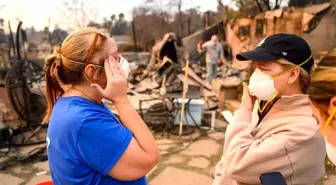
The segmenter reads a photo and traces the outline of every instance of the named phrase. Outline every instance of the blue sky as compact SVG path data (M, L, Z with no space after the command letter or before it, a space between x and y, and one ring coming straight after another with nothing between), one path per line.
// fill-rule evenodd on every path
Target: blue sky
M59 10L62 0L0 0L0 16L6 20L10 20L14 26L16 25L19 19L23 21L25 27L29 27L33 26L39 30L44 28L48 23L48 17L51 16L50 24L52 29L56 22L63 28L67 27L69 23L65 23ZM111 14L118 14L122 12L126 15L126 19L131 19L131 10L136 6L143 5L145 0L94 0L83 0L88 5L97 7L98 13L96 17L96 22L102 22L104 17L110 17ZM194 7L199 7L199 11L216 10L217 4L217 0L183 0L183 4L182 8L186 9ZM157 4L156 6L164 8L169 0L156 0ZM232 5L232 2L229 0L223 0L224 4ZM2 5L5 5L5 8L1 8Z

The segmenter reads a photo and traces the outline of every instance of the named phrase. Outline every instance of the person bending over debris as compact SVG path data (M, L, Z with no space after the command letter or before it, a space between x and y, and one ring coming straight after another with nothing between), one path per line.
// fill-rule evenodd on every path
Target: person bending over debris
M327 55L319 64L312 74L311 79L311 83L308 89L309 96L312 103L313 111L314 116L318 119L321 129L325 136L326 140L326 150L329 158L336 166L336 102L336 57L335 53L336 49L335 47L330 53L331 57Z
M48 106L47 113L44 119L44 123L49 123L47 138L47 150L52 180L55 185L93 184L97 185L110 184L117 185L121 184L138 185L147 185L145 175L159 162L159 151L154 138L144 122L130 103L127 97L127 81L119 61L120 57L115 42L105 32L92 28L84 28L70 34L63 42L55 54L45 59L45 74ZM121 123L102 102L103 97L113 103L119 112ZM64 85L71 85L65 90Z
M216 167L214 185L236 185L249 184L258 185L262 184L259 178L262 174L277 172L282 174L288 185L314 185L317 180L324 175L325 143L316 120L313 116L309 98L305 93L309 84L309 73L314 62L310 48L306 42L299 36L288 34L276 34L265 39L257 46L255 50L239 54L236 56L239 61L252 60L256 68L250 79L248 87L244 82L244 89L241 106L234 114L235 121L227 127L224 146L224 150L222 158Z
M169 62L173 64L178 64L177 48L176 41L177 38L175 34L170 32L165 34L162 40L158 40L154 46L153 47L151 53L151 57L148 65L142 76L143 79L148 77L149 73L153 71L158 70L164 63Z
M217 71L217 67L219 63L224 62L224 56L223 49L222 45L218 42L218 37L215 35L214 34L211 38L211 40L204 43L205 44L200 44L198 45L198 49L206 49L207 53L206 54L206 64L207 76L207 80L210 84L214 78L216 78Z

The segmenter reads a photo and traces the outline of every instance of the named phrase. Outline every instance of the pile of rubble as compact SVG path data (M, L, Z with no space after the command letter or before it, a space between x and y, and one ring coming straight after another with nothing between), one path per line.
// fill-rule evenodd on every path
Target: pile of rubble
M174 106L172 102L167 100L167 95L173 93L182 95L185 70L183 64L179 63L175 63L167 58L163 59L160 64L150 69L146 68L150 60L148 53L144 54L137 54L133 53L128 55L122 54L130 63L131 69L131 73L128 80L129 82L129 97L134 107L139 111L146 122L152 124L162 124L168 121L167 118L171 118L174 114L173 110ZM200 93L200 98L206 101L205 102L203 109L206 112L210 110L218 110L222 111L226 109L233 111L239 107L238 97L242 90L241 87L242 81L246 81L248 78L250 65L246 64L243 66L226 62L218 68L217 77L211 85L205 80L206 74L206 69L201 67L200 64L191 64L189 69L186 83L188 84L188 92L192 91ZM117 113L112 104L108 104L115 114Z
M175 113L173 99L177 99L182 98L182 94L184 85L184 80L188 87L188 92L195 92L200 95L196 98L205 100L203 108L204 112L218 110L223 111L224 109L235 110L240 103L237 103L238 97L241 91L241 82L248 78L250 66L248 63L240 64L233 64L226 62L218 68L217 77L210 85L206 80L206 71L205 67L201 67L201 61L191 61L188 71L187 78L185 78L185 67L186 61L191 57L180 51L175 61L170 59L175 57L167 57L171 53L162 51L167 46L162 46L157 49L153 48L152 53L136 52L121 53L121 55L129 61L130 67L130 74L128 78L129 86L129 97L133 105L140 113L147 123L158 124L164 123L168 121L167 117L174 118ZM32 93L44 96L45 88L44 81L34 83L30 89ZM112 103L105 101L114 113L118 114ZM165 42L169 42L170 37L165 37ZM169 94L174 94L174 98L169 97Z

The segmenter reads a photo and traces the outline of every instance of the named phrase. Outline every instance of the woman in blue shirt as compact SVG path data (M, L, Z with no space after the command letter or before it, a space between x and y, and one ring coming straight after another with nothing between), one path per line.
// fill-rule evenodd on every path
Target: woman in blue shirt
M123 184L128 185L147 185L145 175L159 162L159 151L154 138L146 125L127 99L127 81L119 62L120 57L114 40L104 32L93 28L85 28L74 32L65 39L54 55L45 59L45 73L48 107L44 122L49 124L47 140L47 149L52 180L55 185L104 185L108 184L115 185ZM116 107L121 119L121 123L102 102L103 98L111 101Z

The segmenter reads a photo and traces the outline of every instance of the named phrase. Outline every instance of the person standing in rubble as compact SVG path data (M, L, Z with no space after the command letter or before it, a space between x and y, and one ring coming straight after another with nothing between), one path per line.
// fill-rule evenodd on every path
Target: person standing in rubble
M206 50L206 62L207 80L210 84L215 77L216 79L217 73L217 67L219 64L220 63L224 62L224 56L223 47L220 42L219 44L218 37L215 35L214 34L211 38L211 40L206 42L203 44L198 44L198 50Z
M309 85L309 74L314 63L310 48L306 41L300 37L292 34L276 34L262 40L254 50L239 54L235 57L241 61L252 61L256 68L249 81L249 85L243 83L244 89L240 107L234 114L234 120L226 129L223 155L216 167L214 185L244 185L248 184L261 185L260 175L276 172L280 172L288 185L312 185L324 175L325 143L316 119L314 118L309 98L306 93Z
M118 52L115 42L106 32L93 28L83 28L70 34L63 42L54 54L45 59L45 73L48 109L43 122L49 124L47 139L47 148L50 171L54 185L111 185L147 185L145 175L158 163L160 154L153 135L127 98L127 81L123 66L120 63L121 57ZM117 119L102 101L103 98L112 102L117 109L121 122Z

